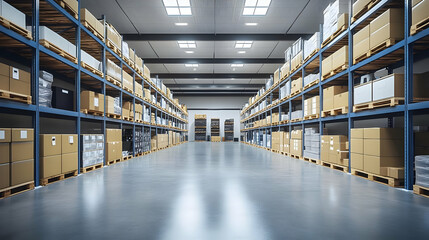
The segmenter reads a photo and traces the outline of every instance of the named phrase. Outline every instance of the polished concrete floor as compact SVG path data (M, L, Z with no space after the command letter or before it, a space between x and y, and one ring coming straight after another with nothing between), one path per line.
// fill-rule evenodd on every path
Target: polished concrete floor
M0 239L149 239L172 240L226 240L321 239L429 239L429 200L406 191L392 188L333 170L238 143L188 143L121 163L12 197L0 201Z

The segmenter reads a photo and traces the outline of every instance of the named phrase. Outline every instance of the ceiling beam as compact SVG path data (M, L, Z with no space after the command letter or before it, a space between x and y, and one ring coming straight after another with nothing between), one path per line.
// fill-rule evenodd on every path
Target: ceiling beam
M173 79L193 78L212 79L217 79L234 78L241 79L245 78L247 79L251 78L260 79L269 79L271 74L251 73L250 74L244 73L218 73L220 74L214 73L166 73L158 74L155 73L150 75L156 76L156 75L161 79Z
M252 88L254 89L258 89L265 85L263 84L164 84L172 90L178 91L179 89L176 88L198 89L207 89L218 90L216 89L228 90L228 88L239 88L244 89L244 88L248 89Z
M311 37L311 34L123 34L123 40L128 41L176 41L180 40L209 41L237 41L242 40L265 41L295 41L301 37L306 38Z
M153 58L151 59L144 59L144 64L184 64L188 63L209 64L230 64L234 63L251 64L282 64L286 61L282 58L226 58Z

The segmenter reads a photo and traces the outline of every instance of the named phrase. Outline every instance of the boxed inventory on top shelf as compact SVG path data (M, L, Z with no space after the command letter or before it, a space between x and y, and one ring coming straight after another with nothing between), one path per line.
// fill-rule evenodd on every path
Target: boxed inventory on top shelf
M411 14L412 18L411 23L410 34L413 35L417 32L427 27L427 21L429 17L429 15L427 9L429 9L429 0L413 0L412 3L412 12Z
M348 5L350 1L346 0L337 0L334 2L329 4L323 12L323 40L324 42L336 32L340 30L345 26L346 28L348 21L348 10L349 6Z
M88 9L84 8L83 7L80 11L81 22L82 22L84 26L90 30L99 38L103 41L104 41L104 37L105 33L104 25L94 17Z

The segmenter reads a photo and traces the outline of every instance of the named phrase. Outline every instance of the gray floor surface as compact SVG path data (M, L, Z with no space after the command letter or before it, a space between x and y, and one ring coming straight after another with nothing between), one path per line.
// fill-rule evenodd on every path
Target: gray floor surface
M5 199L0 201L0 239L140 239L181 240L221 240L318 239L429 239L429 199L405 191L369 181L334 170L238 143L187 143L56 183Z

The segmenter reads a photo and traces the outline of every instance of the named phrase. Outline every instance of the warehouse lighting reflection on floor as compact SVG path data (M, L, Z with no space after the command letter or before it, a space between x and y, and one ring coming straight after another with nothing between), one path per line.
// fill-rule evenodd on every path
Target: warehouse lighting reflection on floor
M242 186L235 180L229 180L220 185L224 188L220 191L223 195L219 197L220 203L213 206L209 206L204 203L217 202L209 200L205 201L202 194L201 189L205 186L199 186L197 178L186 182L174 207L171 219L165 228L164 235L161 239L168 240L172 239L179 240L204 239L207 240L214 239L236 239L257 240L270 239L258 217L255 206L248 199ZM215 212L216 216L209 216ZM215 208L214 210L209 208Z

